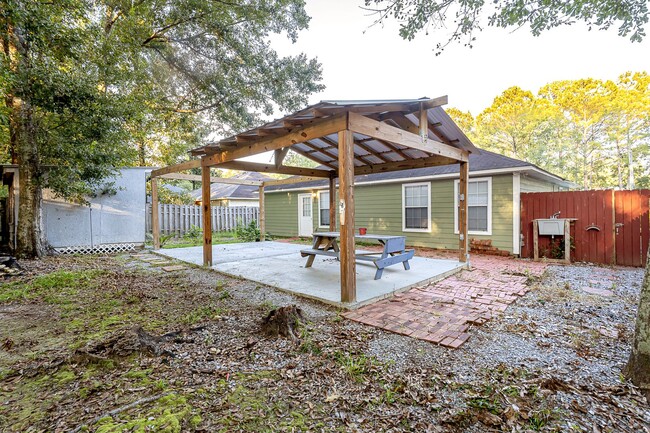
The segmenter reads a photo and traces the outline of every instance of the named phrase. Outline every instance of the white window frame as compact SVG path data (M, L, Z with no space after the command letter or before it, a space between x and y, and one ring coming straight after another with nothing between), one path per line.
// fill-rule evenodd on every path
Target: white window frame
M404 232L423 232L430 233L432 228L431 213L431 182L421 182L417 183L410 183L402 184L402 230ZM428 217L427 222L428 226L426 229L406 228L406 219L405 194L406 188L413 186L427 186L427 201Z
M484 177L480 178L470 178L468 183L487 181L488 187L487 219L487 231L468 231L468 234L477 235L492 235L492 177ZM459 234L458 221L459 189L459 181L457 178L454 182L454 228L455 234Z
M329 191L318 191L318 224L319 228L329 228L329 224L325 225L322 224L321 217L321 195L324 194L329 194ZM328 200L328 206L330 203L329 198Z

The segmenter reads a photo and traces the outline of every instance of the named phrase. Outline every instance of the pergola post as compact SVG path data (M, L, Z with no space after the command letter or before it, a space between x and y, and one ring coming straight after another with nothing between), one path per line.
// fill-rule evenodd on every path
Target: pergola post
M153 249L156 250L160 249L160 228L158 208L159 203L158 194L158 179L152 176L151 181L152 212L151 219L152 227L153 245Z
M259 221L260 237L260 241L265 241L265 205L264 188L264 184L259 187Z
M468 184L469 162L460 162L460 171L458 206L458 210L459 246L459 261L464 263L468 261L468 199L467 195L468 189Z
M424 109L422 102L420 105L419 120L419 125L418 129L420 137L421 137L425 140L428 136L428 118L427 111L428 110Z
M212 266L212 240L211 207L211 197L210 166L202 166L201 176L202 178L202 197L203 219L203 262L204 266Z
M356 302L356 273L354 232L355 228L354 213L354 151L353 134L349 129L338 132L338 141L339 145L338 154L339 188L339 213L340 235L341 302Z
M333 175L329 179L329 230L332 232L336 231L336 200L335 179Z

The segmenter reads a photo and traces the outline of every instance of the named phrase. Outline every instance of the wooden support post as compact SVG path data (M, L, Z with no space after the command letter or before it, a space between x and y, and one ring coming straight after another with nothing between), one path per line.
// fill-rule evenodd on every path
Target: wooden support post
M335 183L335 179L333 176L329 178L329 218L330 222L329 225L329 230L333 232L336 231L336 194Z
M153 249L156 250L160 249L160 226L158 208L159 208L158 189L158 179L154 177L151 180L152 213L151 218L152 227L153 245Z
M211 215L211 201L210 166L202 166L201 177L202 175L202 197L203 219L203 262L204 266L212 266L212 238Z
M340 246L341 290L341 302L356 302L356 276L355 247L354 194L354 150L353 135L350 130L343 130L338 133L339 201Z
M564 222L564 241L565 255L564 260L565 258L566 263L570 264L571 260L570 258L571 250L570 246L571 244L570 239L571 241L570 232L570 219L566 218Z
M539 236L538 222L537 220L533 220L533 245L534 257L534 261L538 261L539 259L539 240L538 242Z
M467 200L468 184L469 162L460 162L460 177L458 195L458 210L459 244L459 262L468 262L469 257L468 246L468 200Z
M428 131L429 133L428 124L428 120L427 111L424 107L422 103L420 103L419 122L419 135L424 139L428 138Z
M260 241L265 241L265 204L264 189L263 185L259 187L259 221L260 237Z

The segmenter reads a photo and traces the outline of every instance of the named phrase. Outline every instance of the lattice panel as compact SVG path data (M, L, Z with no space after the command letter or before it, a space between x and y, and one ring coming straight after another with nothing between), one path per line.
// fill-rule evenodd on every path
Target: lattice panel
M142 246L142 244L130 243L122 243L118 244L104 244L92 246L74 246L59 248L55 248L56 251L62 254L110 254L124 252L133 251Z

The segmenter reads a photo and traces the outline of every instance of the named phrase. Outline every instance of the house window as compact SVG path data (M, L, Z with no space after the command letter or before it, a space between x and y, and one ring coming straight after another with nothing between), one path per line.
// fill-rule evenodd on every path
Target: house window
M430 231L430 212L431 204L430 183L419 183L415 184L403 184L403 231Z
M475 232L488 232L488 199L489 201L488 185L488 181L475 181L468 183L468 230Z
M470 234L487 235L491 235L491 178L472 179L468 183L468 191L467 195L468 207L468 231ZM455 230L458 234L458 210L459 180L455 181Z
M329 202L330 196L330 192L319 192L319 226L324 227L329 226L330 222L330 213L329 215L330 206Z

